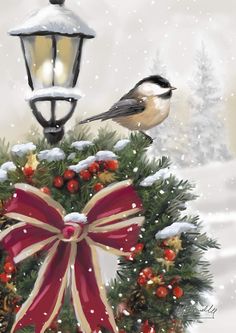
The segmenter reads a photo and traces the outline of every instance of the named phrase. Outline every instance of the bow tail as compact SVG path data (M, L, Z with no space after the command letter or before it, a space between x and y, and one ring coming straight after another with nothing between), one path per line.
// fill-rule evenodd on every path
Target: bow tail
M64 296L70 264L70 261L72 253L71 245L63 242L57 241L50 250L43 264L40 269L35 285L27 301L25 302L16 316L16 319L11 331L13 333L27 326L35 325L35 333L44 333L58 314L61 308Z
M75 313L78 321L80 322L82 330L86 333L91 333L99 326L107 329L112 332L117 332L117 329L114 317L113 312L107 300L106 292L102 280L96 256L96 250L87 243L85 239L77 245L77 254L75 258L74 267L72 271L72 296Z

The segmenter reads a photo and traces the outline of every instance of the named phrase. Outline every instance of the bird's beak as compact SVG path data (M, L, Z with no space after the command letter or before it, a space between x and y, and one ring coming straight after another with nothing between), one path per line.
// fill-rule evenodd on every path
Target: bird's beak
M178 88L174 87L169 88L172 90L176 90Z

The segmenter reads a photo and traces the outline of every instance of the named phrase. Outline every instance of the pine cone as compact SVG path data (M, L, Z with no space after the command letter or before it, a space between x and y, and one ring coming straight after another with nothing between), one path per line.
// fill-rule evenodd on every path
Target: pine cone
M9 325L10 320L10 316L9 313L3 312L5 311L0 310L0 333L6 333L8 330L7 329Z
M132 311L133 312L137 312L141 310L146 310L147 308L146 299L141 288L134 287L136 288L131 292L130 296L127 301L127 305Z

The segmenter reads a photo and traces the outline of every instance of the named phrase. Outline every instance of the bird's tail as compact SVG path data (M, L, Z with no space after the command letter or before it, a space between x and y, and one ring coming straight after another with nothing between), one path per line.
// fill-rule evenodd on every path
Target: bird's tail
M79 124L84 124L94 121L99 120L103 120L101 121L109 119L107 116L107 112L105 112L98 115L94 116L93 116L84 120L80 121Z

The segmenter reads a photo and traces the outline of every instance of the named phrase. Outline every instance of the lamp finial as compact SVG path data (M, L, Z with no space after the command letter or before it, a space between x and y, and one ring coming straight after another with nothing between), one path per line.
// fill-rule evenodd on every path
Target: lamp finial
M56 5L63 5L65 1L66 0L49 0L51 4Z

